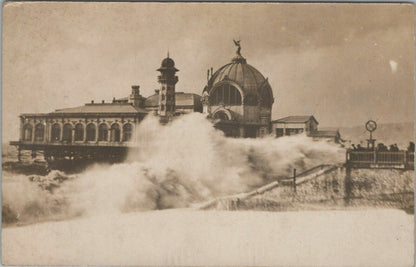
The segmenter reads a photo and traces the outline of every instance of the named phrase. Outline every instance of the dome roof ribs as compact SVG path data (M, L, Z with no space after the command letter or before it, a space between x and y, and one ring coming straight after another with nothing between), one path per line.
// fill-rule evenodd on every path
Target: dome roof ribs
M236 64L235 67L234 78L235 76L237 80L238 78L238 69L241 64Z
M227 64L222 67L212 76L211 81L212 82L213 82L217 76L219 81L223 80L224 72L223 70L227 67L233 63L228 63L230 64Z
M256 86L258 83L256 76L253 70L254 69L250 67L248 68L252 74L253 77L255 81Z
M207 88L203 89L209 94L211 94L212 90L224 83L233 83L238 86L241 92L242 97L249 95L254 95L259 96L263 95L272 98L271 100L273 103L273 93L267 78L264 77L257 69L250 65L246 62L245 58L240 55L236 55L232 60L232 62L225 65L219 68L211 77L208 82ZM267 95L262 91L267 90Z
M229 67L228 72L226 76L229 77L230 77L231 70L232 70L235 65L233 63L230 68Z

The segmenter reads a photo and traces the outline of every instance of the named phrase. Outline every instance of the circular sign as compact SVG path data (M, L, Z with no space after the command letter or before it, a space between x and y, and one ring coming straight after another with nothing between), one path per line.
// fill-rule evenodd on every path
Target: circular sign
M365 126L367 130L367 131L372 132L376 130L377 129L377 125L375 121L371 120L369 120L365 125Z

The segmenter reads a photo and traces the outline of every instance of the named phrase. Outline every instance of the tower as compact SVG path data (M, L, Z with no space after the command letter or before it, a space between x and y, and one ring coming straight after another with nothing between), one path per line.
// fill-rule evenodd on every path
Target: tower
M159 96L159 108L158 112L161 117L161 120L167 121L171 117L175 114L175 86L178 81L178 77L174 75L179 70L175 68L175 64L173 60L169 57L169 53L167 57L162 62L161 67L157 70L162 74L158 76L158 81L161 86Z
M133 106L137 108L140 107L142 100L143 100L141 95L140 94L140 86L136 85L132 85L132 92L129 97L128 102L132 104Z

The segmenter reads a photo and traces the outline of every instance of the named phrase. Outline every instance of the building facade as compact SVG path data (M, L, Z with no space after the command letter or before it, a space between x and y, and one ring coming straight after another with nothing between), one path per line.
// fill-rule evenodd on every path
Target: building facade
M175 86L178 80L174 61L169 56L162 61L159 71L158 81L160 85L160 90L156 90L155 94L145 98L140 93L140 86L133 85L129 96L107 102L103 101L98 103L91 102L79 107L59 109L49 113L20 114L20 134L19 141L14 141L10 144L18 146L20 158L20 150L32 150L32 155L39 151L43 151L46 159L50 160L68 158L72 159L93 158L110 156L119 157L126 153L128 148L134 148L137 140L135 132L140 122L150 113L160 117L161 122L166 123L175 116L192 112L202 112L201 97L195 94L191 94L175 91Z
M267 79L256 69L247 63L246 59L240 55L240 48L237 52L237 56L233 58L231 62L221 67L213 74L210 75L208 70L208 81L202 93L202 97L203 113L207 114L215 123L215 127L222 130L226 136L237 137L261 137L270 133L271 112L274 101L272 89Z
M161 123L166 123L172 120L175 116L193 112L202 112L212 121L215 127L223 131L226 136L251 138L262 137L273 133L278 137L306 132L308 136L316 138L332 138L339 141L339 133L320 133L317 129L318 121L312 116L291 116L271 122L272 107L274 102L273 92L268 80L241 55L241 48L239 42L234 41L238 47L237 54L229 63L223 66L213 73L213 69L208 70L207 77L207 83L202 93L202 97L196 94L176 91L176 85L179 79L175 74L179 71L175 66L175 61L168 56L162 60L161 66L156 70L161 73L158 77L159 87L154 94L146 98L140 94L140 86L132 85L130 95L117 99L113 98L112 102L89 103L82 106L57 110L53 112L41 114L37 113L20 115L20 136L19 141L10 142L19 148L19 155L21 150L44 151L45 157L49 160L56 158L73 158L98 157L108 155L118 156L126 152L127 148L135 148L136 138L136 129L146 115L151 114L159 116Z

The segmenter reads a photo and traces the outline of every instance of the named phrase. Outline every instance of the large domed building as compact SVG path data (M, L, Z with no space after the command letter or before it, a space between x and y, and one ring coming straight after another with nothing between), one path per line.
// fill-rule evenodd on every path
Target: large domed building
M218 69L214 74L208 75L208 82L202 93L203 112L208 114L208 116L214 120L217 128L222 130L227 136L240 137L260 137L270 133L271 114L272 106L274 101L272 89L267 79L255 68L247 63L247 61L240 53L240 46L237 52L237 56L233 58L231 62Z

